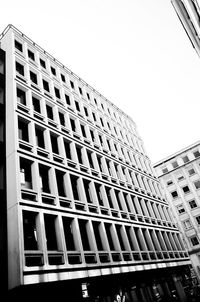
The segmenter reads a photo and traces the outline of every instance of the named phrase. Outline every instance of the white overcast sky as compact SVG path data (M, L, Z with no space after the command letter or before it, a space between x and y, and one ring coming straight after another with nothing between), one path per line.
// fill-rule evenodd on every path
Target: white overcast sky
M136 123L147 152L153 163L195 142L200 140L200 59L197 55L182 27L169 0L65 0L49 1L5 0L1 5L0 32L11 23L29 37L121 109L131 116Z

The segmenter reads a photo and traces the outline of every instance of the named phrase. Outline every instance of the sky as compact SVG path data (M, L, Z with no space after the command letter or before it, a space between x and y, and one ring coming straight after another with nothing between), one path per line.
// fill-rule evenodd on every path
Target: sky
M144 143L145 148L150 159L154 163L200 140L200 59L191 44L174 10L170 0L70 0L44 1L6 0L1 4L0 33L8 24L12 24L38 44L131 117L137 125L138 131Z

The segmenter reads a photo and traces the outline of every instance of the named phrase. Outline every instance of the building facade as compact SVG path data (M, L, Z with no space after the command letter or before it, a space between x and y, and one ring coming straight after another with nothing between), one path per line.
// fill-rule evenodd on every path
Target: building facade
M55 297L64 292L69 301L113 301L124 294L125 301L142 302L159 300L162 296L171 298L174 293L182 301L186 301L187 274L191 263L156 176L135 125L132 119L25 35L10 24L1 35L0 70L0 96L1 116L0 125L1 159L0 164L1 182L1 239L2 243L1 266L4 271L3 278L7 277L9 293L16 295L20 292L20 299L28 294L33 297L45 292L48 297Z
M195 270L200 280L200 141L194 144L155 164L155 168L158 176L164 188L171 207L182 234L184 237L185 245L187 248Z
M172 4L185 31L192 45L196 51L199 56L200 54L200 9L199 0L171 0Z

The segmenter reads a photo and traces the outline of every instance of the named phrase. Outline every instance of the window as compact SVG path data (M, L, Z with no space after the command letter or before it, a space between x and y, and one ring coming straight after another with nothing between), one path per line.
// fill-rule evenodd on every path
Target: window
M32 189L32 173L31 168L32 162L23 158L20 158L20 177L21 185L23 188Z
M192 201L189 201L190 208L193 209L197 207L196 201L194 200L190 200Z
M76 132L76 124L74 119L72 118L70 118L70 122L72 131L75 132Z
M190 190L188 186L187 185L183 187L182 188L183 192L186 194L190 192Z
M185 230L190 229L192 226L190 220L189 219L184 221L183 220L183 225Z
M17 101L21 104L25 105L26 107L26 95L25 91L21 90L22 89L17 88Z
M92 152L88 150L87 149L87 154L90 167L90 168L94 169L93 159L92 156Z
M103 251L104 250L103 243L103 239L101 233L101 223L99 222L93 221L92 223L95 237L96 243L97 244L97 248L99 251Z
M19 139L23 140L28 142L29 141L28 128L28 121L26 121L20 118L18 118L18 135Z
M195 246L199 244L199 241L197 237L195 236L190 238L192 245L193 246Z
M66 80L65 77L62 73L61 75L61 79L65 84Z
M58 88L54 87L55 94L56 98L60 99L60 90Z
M71 88L74 89L75 87L74 86L74 82L72 81L70 81Z
M37 223L36 224L38 214L34 212L24 211L23 212L23 226L24 244L24 249L27 250L38 250L38 238Z
M88 239L92 236L89 234L88 225L88 221L80 219L78 219L80 234L81 234L81 238L84 251L88 251L91 250L90 244L90 240Z
M82 89L83 88L79 87L79 91L82 96L83 94Z
M32 51L28 49L28 58L32 60L33 61L35 61L35 55Z
M81 130L83 137L87 138L86 134L85 125L81 124L80 123Z
M95 142L95 137L94 132L91 128L90 130L90 134L93 142Z
M56 216L48 214L44 214L44 220L45 228L46 238L47 250L58 250L58 245L56 233Z
M41 190L44 192L48 193L52 192L50 191L49 178L49 170L50 168L46 166L40 165L39 166L39 173L41 186Z
M178 196L178 195L177 191L173 191L172 193L171 191L171 194L173 198L177 198Z
M35 126L36 142L37 146L41 148L45 148L44 134L44 130L38 126Z
M37 77L37 76L34 72L30 71L30 78L31 82L37 85L38 84Z
M168 169L167 168L163 168L162 170L163 174L167 173L168 171Z
M71 184L72 186L73 196L74 200L80 200L79 193L78 181L78 177L77 177L74 175L70 175Z
M23 52L23 48L22 43L18 42L20 41L15 40L15 48L21 52Z
M176 161L172 162L172 164L173 168L177 168L178 166L178 165L177 161Z
M58 154L59 154L58 141L58 136L57 136L52 133L50 133L51 144L52 148L52 152Z
M90 184L91 182L85 179L84 178L83 183L84 187L87 200L88 203L92 203L92 197L90 189Z
M200 180L198 180L194 182L195 187L196 189L200 189Z
M169 186L173 184L173 181L172 180L168 180L167 183L168 187Z
M200 216L197 216L196 219L198 224L200 225Z
M43 78L43 86L44 90L47 90L45 91L50 92L49 85L49 83L45 80Z
M89 93L86 93L88 100L90 100L90 96Z
M54 76L56 76L56 69L55 68L51 66L51 71Z
M46 62L42 59L40 59L40 64L42 68L46 69Z
M188 172L189 176L191 176L196 173L195 172L194 168L190 168L189 170L188 168Z
M66 247L68 251L75 251L76 249L75 245L74 232L74 219L72 218L66 217L62 217L64 233L65 239Z
M189 162L189 159L187 155L183 157L182 158L183 162L185 163Z
M71 142L70 141L64 140L64 145L66 157L69 159L72 159L71 152Z
M83 164L82 149L82 147L77 145L76 144L76 148L78 160L80 164Z
M52 120L53 120L53 108L51 106L47 105L46 104L47 117Z
M84 106L84 111L86 116L88 117L89 116L87 107Z
M109 203L110 208L114 208L113 203L111 192L111 188L107 187L105 187L106 193L107 198Z
M197 150L193 152L194 157L197 158L200 156L200 152Z
M63 113L59 112L59 116L60 124L63 126L65 126L65 117Z
M17 62L16 63L16 72L20 75L24 76L24 66L21 64Z
M65 94L65 98L67 105L71 105L70 99L69 95Z
M65 173L61 171L57 170L56 171L56 175L57 187L59 196L66 197L65 185L64 178Z
M178 205L180 206L177 206L178 213L181 214L185 213L185 209L184 209L183 205Z
M95 182L95 187L98 200L99 204L102 206L104 206L103 200L101 192L101 185L96 183Z
M181 175L177 177L178 181L180 181L184 179L184 177L185 176Z
M76 110L80 112L80 108L79 103L78 101L75 101Z
M35 111L39 113L41 113L40 102L40 100L34 97L32 97L33 108L34 110Z
M111 224L107 223L105 223L105 228L108 241L110 249L111 250L115 250L113 235L111 230L112 226Z

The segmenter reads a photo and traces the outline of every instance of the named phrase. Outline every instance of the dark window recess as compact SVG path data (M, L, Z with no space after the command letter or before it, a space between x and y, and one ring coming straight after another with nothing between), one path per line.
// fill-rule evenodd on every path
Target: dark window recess
M20 159L20 174L21 186L28 189L32 189L32 174L31 167L32 163L29 161L25 159L21 158Z
M79 91L81 95L83 94L82 89L83 88L79 87Z
M41 183L41 189L43 192L50 193L49 177L49 168L42 165L39 165L39 172Z
M19 139L23 140L28 142L29 141L28 128L28 123L20 119L18 119L18 135Z
M90 133L93 143L95 140L94 131L90 129Z
M114 208L111 194L111 189L107 187L105 188L107 197L109 204L110 208Z
M74 88L74 82L72 81L70 81L71 88L75 89Z
M23 211L23 226L24 244L24 249L27 250L38 250L37 233L36 224L36 220L37 214L33 212Z
M54 76L56 76L56 69L55 68L51 66L51 71Z
M64 173L60 171L56 170L56 175L57 185L59 197L60 196L66 197L65 186L64 177Z
M99 139L101 144L102 147L103 145L103 139L101 135L99 135Z
M87 152L89 164L92 169L94 169L94 166L92 156L92 152L88 151Z
M58 143L57 136L56 136L52 134L50 136L51 141L52 151L54 153L59 154Z
M60 99L60 92L58 88L54 87L56 98Z
M37 146L41 148L45 148L44 134L44 130L36 126L35 129L36 138L36 142Z
M65 94L65 98L67 105L71 105L70 99L69 95Z
M28 50L28 55L29 59L30 59L34 61L35 61L35 55L32 51Z
M87 200L88 203L92 203L91 193L90 188L90 181L89 181L85 179L84 178L83 183L84 187Z
M103 251L104 250L103 243L100 230L100 222L93 221L92 223L95 237L96 242L97 246L97 248L99 251Z
M103 206L104 206L103 200L101 192L101 185L96 183L95 182L95 187L98 200L100 205Z
M187 186L185 186L182 188L184 193L189 193L190 191L189 187Z
M97 155L97 159L99 167L101 172L103 172L103 168L101 160L101 157Z
M76 146L76 149L79 163L82 164L83 164L82 152L82 148L78 146Z
M171 192L172 197L174 198L178 197L178 195L177 191L172 191L174 192Z
M66 217L62 217L63 222L63 226L65 239L66 247L68 251L74 251L76 250L74 237L73 230L73 222L75 221L71 218Z
M24 66L17 62L16 63L16 69L17 73L23 76L24 76Z
M79 111L80 111L80 109L79 102L77 101L75 101L76 110Z
M71 153L71 149L70 144L72 144L68 141L64 140L65 153L67 158L70 159L72 159Z
M120 225L116 225L116 228L117 234L121 248L123 251L126 250L125 245L123 240L122 231L122 227Z
M123 193L124 199L129 213L130 211L131 213L131 211L128 199L128 194L127 193Z
M131 227L127 226L125 226L125 228L127 236L131 249L131 250L135 250L132 239L131 234L132 234L132 230Z
M86 92L88 100L90 100L90 96L88 92L87 94Z
M72 131L75 132L76 132L76 127L75 120L71 118L70 117L70 122Z
M33 108L34 110L35 111L39 113L41 113L40 102L40 100L34 97L32 97Z
M21 90L22 89L17 88L17 101L22 104L25 105L26 105L26 95L25 91Z
M65 84L66 80L65 77L62 73L61 75L61 79Z
M47 105L46 104L47 117L52 120L53 120L53 110L51 106Z
M80 199L79 196L78 179L78 177L74 176L75 175L70 175L70 177L72 188L74 200L78 200Z
M44 60L40 59L40 63L41 67L44 67L42 68L46 69L46 64Z
M49 83L47 81L43 80L43 86L44 90L47 90L45 91L50 92L49 87Z
M120 196L120 191L115 190L115 194L118 205L120 210L123 210L121 203Z
M198 150L194 152L193 153L194 157L197 158L200 156L200 152Z
M84 108L84 111L86 116L88 117L88 110L85 106Z
M92 112L93 118L95 122L97 121L96 116L94 112Z
M80 126L81 128L82 134L86 139L87 136L86 135L85 126L81 124Z
M30 72L30 78L33 83L37 85L38 84L37 79L37 75L31 71Z
M59 112L59 116L60 124L63 126L65 126L65 118L63 113Z
M78 221L79 225L80 234L81 234L82 243L84 251L89 251L91 250L88 234L87 226L88 222L84 220L79 219Z
M21 43L16 40L15 41L15 48L21 52L23 51L23 48L22 43Z
M0 104L4 104L5 95L5 91L4 88L0 87Z
M115 248L111 232L111 224L105 223L105 228L107 236L108 241L110 248L110 250L115 250Z
M54 215L44 214L45 229L46 237L47 250L58 250L57 238L56 234L56 230L55 226L56 218Z

